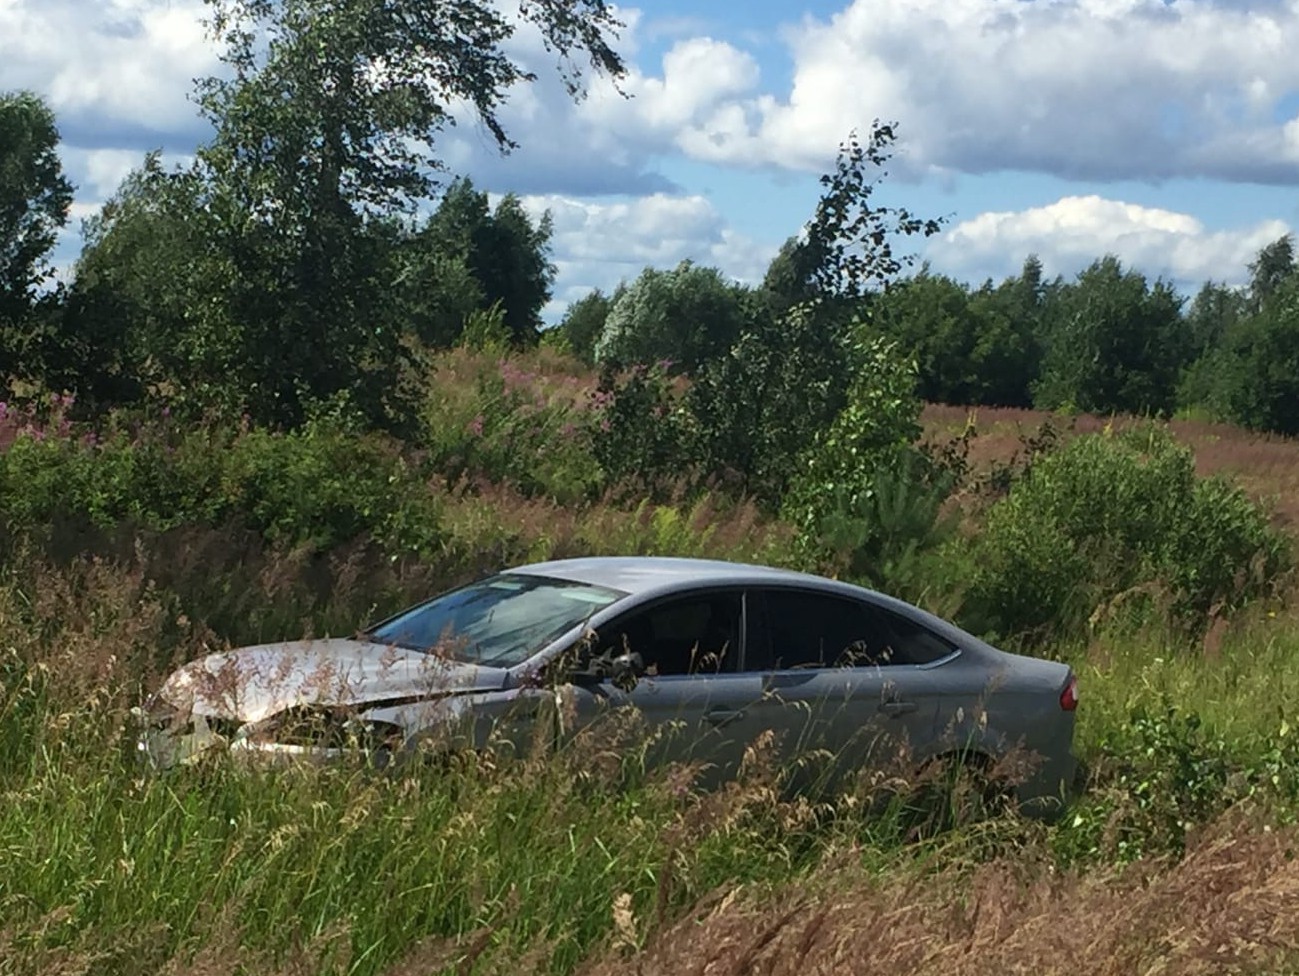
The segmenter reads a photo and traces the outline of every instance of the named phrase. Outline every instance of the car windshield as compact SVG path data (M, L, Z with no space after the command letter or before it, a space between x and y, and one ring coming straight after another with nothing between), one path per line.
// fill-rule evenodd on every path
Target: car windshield
M593 585L518 574L500 574L449 592L406 611L377 626L365 636L376 642L421 651L441 653L457 660L489 666L508 667L520 664L558 637L593 614L626 595L621 591Z

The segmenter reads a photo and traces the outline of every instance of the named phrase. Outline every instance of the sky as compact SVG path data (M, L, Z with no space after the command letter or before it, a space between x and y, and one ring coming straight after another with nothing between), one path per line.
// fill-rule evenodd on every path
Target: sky
M933 270L975 283L1014 274L1030 252L1039 255L1048 273L1071 277L1104 253L1191 292L1206 280L1243 283L1252 255L1299 223L1299 0L711 0L648 0L618 9L625 26L616 45L631 69L617 92L605 79L593 79L583 100L569 100L535 37L520 33L510 47L540 78L511 92L502 119L519 149L501 157L483 126L468 118L440 136L436 148L449 167L494 194L517 192L532 213L551 212L557 277L548 319L594 287L609 290L648 266L667 267L688 258L755 284L779 246L808 220L840 141L878 118L898 123L898 147L875 201L946 220L942 234L914 245ZM191 100L192 80L219 71L216 50L205 35L202 0L0 0L0 90L31 89L46 97L59 121L65 170L78 188L71 223L53 259L66 270L80 250L80 220L93 213L152 148L183 163L208 133Z

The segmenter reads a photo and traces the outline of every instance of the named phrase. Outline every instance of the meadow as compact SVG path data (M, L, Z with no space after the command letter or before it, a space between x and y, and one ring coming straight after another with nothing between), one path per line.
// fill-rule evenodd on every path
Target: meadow
M433 591L511 563L591 552L701 555L802 566L791 526L736 492L696 484L650 499L601 477L591 446L606 430L595 379L556 352L504 356L460 350L442 354L422 405L420 434L404 444L324 416L295 434L126 413L87 420L65 399L6 407L0 428L0 974L541 973L1299 973L1299 708L1299 606L1282 556L1269 563L1265 588L1227 579L1201 609L1192 586L1148 552L1155 593L1132 612L1098 613L1116 602L1098 589L1074 625L1021 637L1023 648L1072 662L1082 690L1076 751L1088 767L1083 795L1053 824L1006 814L922 830L900 804L880 808L861 790L814 802L785 795L759 740L742 781L714 794L691 790L689 769L645 773L633 734L586 737L563 751L444 770L254 769L216 760L159 777L135 757L129 709L175 665L219 647L307 635L342 634ZM1139 421L929 405L920 418L929 442L965 440L962 476L932 547L895 562L897 588L939 612L958 611L973 598L961 586L1031 460ZM1299 443L1187 420L1166 424L1173 443L1190 449L1197 475L1225 475L1265 511L1268 544L1299 535ZM1259 538L1236 494L1219 504ZM1212 552L1219 536L1199 525L1187 544ZM1274 555L1261 543L1248 551L1254 567ZM1108 574L1107 552L1078 548Z

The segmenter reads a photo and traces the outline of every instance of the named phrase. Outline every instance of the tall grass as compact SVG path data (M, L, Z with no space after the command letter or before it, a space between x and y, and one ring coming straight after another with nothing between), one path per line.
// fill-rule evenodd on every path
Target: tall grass
M1079 750L1095 769L1091 790L1058 825L1043 825L1009 816L910 842L899 812L875 812L851 795L820 806L780 794L756 744L749 778L716 794L692 791L687 769L644 773L632 731L607 726L558 753L493 764L489 758L449 770L273 769L240 766L222 759L164 776L146 775L134 759L128 709L163 670L209 647L211 633L176 615L168 594L135 566L82 559L58 568L33 559L0 578L3 692L0 702L0 973L250 973L607 972L634 963L646 972L786 972L803 960L815 971L877 971L887 960L909 972L964 971L981 958L1054 970L1053 943L1093 961L1088 971L1134 972L1163 958L1151 945L1173 938L1171 956L1193 971L1200 953L1227 952L1240 971L1282 971L1299 963L1280 921L1299 906L1299 882L1283 853L1296 837L1281 825L1299 809L1298 763L1281 723L1299 723L1292 701L1299 623L1262 612L1204 646L1179 646L1171 636L1103 637L1069 652L1083 680ZM1188 921L1169 906L1213 879L1241 887L1225 907L1199 897L1193 907L1207 934L1195 944L1176 941ZM1164 701L1197 718L1196 732L1159 720ZM261 594L266 603L298 584L286 562L279 586ZM1139 899L1148 914L1114 916L1123 899ZM1112 865L1141 858L1136 876ZM1095 945L1054 926L1090 932Z
M509 564L597 552L696 555L788 564L790 531L742 500L708 493L674 503L620 507L590 464L590 378L545 353L523 362L459 350L437 361L419 445L356 444L323 429L290 444L265 432L216 435L119 423L107 448L54 417L33 419L34 433L0 428L0 446L23 445L5 458L7 527L0 534L0 974L207 974L650 973L1299 972L1299 879L1292 857L1299 814L1299 618L1292 609L1261 606L1195 634L1097 621L1086 639L1046 650L1073 663L1083 689L1076 748L1089 771L1085 792L1051 825L1004 815L924 831L901 801L880 807L869 788L814 802L784 793L765 742L752 743L745 778L715 793L695 790L690 769L645 770L646 743L632 725L602 724L556 752L391 770L244 767L224 757L159 776L137 760L130 709L178 663L226 646L345 633L433 592ZM1293 443L1241 446L1222 430L1187 426L1216 471L1252 465L1252 493L1275 498L1291 486ZM1007 425L1041 419L997 414L970 457L978 471L1006 460L1018 440ZM931 431L966 419L935 410L926 418Z

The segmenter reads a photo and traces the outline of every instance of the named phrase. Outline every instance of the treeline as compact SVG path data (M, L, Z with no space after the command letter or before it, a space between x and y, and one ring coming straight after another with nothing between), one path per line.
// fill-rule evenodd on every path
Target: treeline
M829 230L822 219L853 203L847 184L831 189L812 224L782 248L757 288L736 284L716 269L685 262L671 269L648 268L607 295L598 290L571 304L558 329L544 330L541 316L554 282L549 214L532 217L512 193L495 203L463 177L438 190L417 162L340 138L363 123L380 126L374 108L324 105L305 98L285 109L264 93L283 65L252 65L235 45L229 54L235 80L201 86L201 103L218 132L191 166L168 169L152 154L84 226L84 248L66 281L50 288L48 255L67 219L73 190L61 171L55 118L32 93L0 95L0 374L11 387L75 393L86 411L163 399L174 411L239 416L292 428L320 410L345 411L363 425L399 429L409 421L420 351L485 340L522 349L543 341L565 347L588 364L612 367L659 363L715 387L742 338L781 358L793 347L822 366L796 378L839 389L813 417L828 424L846 386L829 376L842 330L827 319L851 320L915 361L919 397L932 402L1164 416L1189 411L1265 431L1299 435L1299 267L1290 235L1259 251L1243 288L1209 282L1191 299L1106 255L1071 280L1046 278L1037 257L1028 257L1019 275L973 287L925 268L906 278L887 238L938 228L905 212L864 209L876 222ZM894 136L885 126L883 139L860 148L859 166L874 168ZM748 475L762 460L714 457ZM815 323L796 324L794 312L815 306ZM782 446L805 442L803 424ZM422 218L413 207L417 200L431 201Z
M1165 280L1150 280L1111 255L1098 259L1072 280L1046 278L1037 256L1029 256L1018 275L974 287L927 269L860 297L853 312L874 334L894 340L917 363L919 395L930 402L1162 416L1188 411L1260 430L1299 435L1299 266L1289 234L1264 247L1249 266L1249 284L1239 288L1208 281L1190 301ZM686 262L671 270L648 269L607 296L599 290L572 304L559 327L567 344L589 364L668 361L690 374L729 351L735 339L761 317L779 316L807 297L807 285L794 266L799 244L791 240L773 262L759 288L727 282L717 270Z

